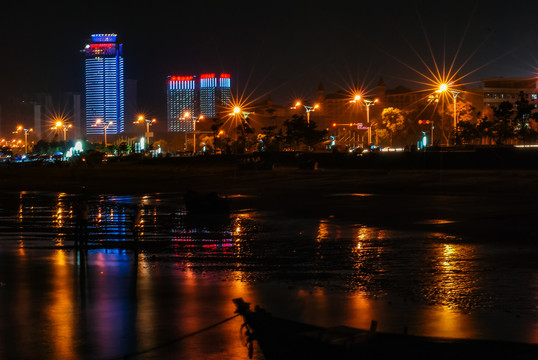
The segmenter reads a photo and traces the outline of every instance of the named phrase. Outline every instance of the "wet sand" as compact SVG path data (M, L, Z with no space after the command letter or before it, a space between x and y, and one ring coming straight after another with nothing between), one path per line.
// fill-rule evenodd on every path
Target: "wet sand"
M435 224L438 228L456 237L511 239L527 242L535 242L534 208L538 198L538 170L495 169L489 170L362 169L343 169L333 168L303 169L297 166L278 165L271 170L241 170L234 161L208 161L202 158L175 162L127 162L107 163L91 166L54 166L40 167L20 166L0 167L0 185L4 192L33 191L49 191L76 194L84 187L89 193L100 194L128 195L176 193L179 201L186 190L214 191L227 196L247 195L244 199L235 197L233 202L240 208L262 208L288 212L290 217L311 212L321 216L343 218L360 216L361 221L369 225L405 230L411 230L429 224L417 224L425 219L442 222L448 220L446 224ZM375 196L359 203L348 200L350 196Z
M281 194L287 197L291 195L300 196L315 196L338 192L347 192L387 194L466 194L534 196L538 193L538 170L518 170L508 169L478 170L370 169L347 169L325 168L307 170L292 166L275 166L273 170L241 170L233 163L226 162L222 163L191 162L174 164L124 162L126 163L107 163L91 166L80 165L74 166L0 166L0 186L5 191L51 191L76 193L84 187L90 192L101 193L130 194L165 192L183 192L189 189L201 191L216 191L223 194L240 193L253 195L266 194L270 196Z

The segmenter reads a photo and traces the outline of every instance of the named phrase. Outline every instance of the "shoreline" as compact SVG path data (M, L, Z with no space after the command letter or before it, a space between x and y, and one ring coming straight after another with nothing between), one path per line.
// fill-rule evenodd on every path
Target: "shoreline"
M215 164L207 163L171 164L128 162L93 165L11 166L0 167L0 186L3 191L50 191L72 193L77 193L84 187L90 193L110 193L127 194L196 191L215 191L225 195L236 193L252 195L281 193L286 196L315 195L323 195L343 192L393 194L399 193L442 194L452 193L532 195L538 193L538 170L530 169L479 169L475 170L457 169L365 169L332 168L304 169L295 166L279 165L270 170L245 170L232 163Z

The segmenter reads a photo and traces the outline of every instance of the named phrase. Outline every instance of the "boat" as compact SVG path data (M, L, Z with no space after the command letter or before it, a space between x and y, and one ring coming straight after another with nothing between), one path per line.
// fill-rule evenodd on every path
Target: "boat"
M372 321L370 329L366 330L345 326L323 327L273 316L264 309L256 306L253 312L249 304L241 298L237 298L232 300L236 307L235 312L243 317L244 323L241 328L244 343L248 348L248 354L252 358L253 350L253 342L257 343L266 360L281 359L405 359L426 359L430 360L445 359L455 360L474 359L486 359L490 360L505 359L538 359L538 344L533 344L487 340L459 339L417 336L405 334L393 334L377 332L377 322Z
M228 214L230 210L230 206L229 199L225 196L220 195L215 192L206 192L208 193L197 192L189 190L184 195L184 200L187 213L196 215L211 214Z

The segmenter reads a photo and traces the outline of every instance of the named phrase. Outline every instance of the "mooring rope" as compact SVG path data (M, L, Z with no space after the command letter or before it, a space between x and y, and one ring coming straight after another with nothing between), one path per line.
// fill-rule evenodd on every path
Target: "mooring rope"
M139 351L121 356L116 357L108 358L108 360L124 359L124 360L157 350L158 349L166 347L190 337L197 335L204 332L221 325L235 318L241 314L237 314L211 325L201 329L185 335L179 337L168 341L145 350Z

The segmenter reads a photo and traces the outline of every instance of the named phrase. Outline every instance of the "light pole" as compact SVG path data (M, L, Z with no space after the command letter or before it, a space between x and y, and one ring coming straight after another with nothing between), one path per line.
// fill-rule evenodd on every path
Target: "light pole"
M371 130L370 117L370 113L369 109L371 105L373 105L378 102L378 99L370 100L364 99L363 100L360 95L356 95L353 100L349 101L352 103L357 103L362 99L362 100L366 108L367 121L368 131L368 145L372 144L371 143Z
M63 130L63 137L64 143L66 140L66 134L68 129L72 127L72 126L70 123L69 125L64 123L60 121L58 121L52 129L57 130Z
M28 133L34 130L32 128L28 129L27 128L23 128L23 126L18 126L15 132L16 133L18 133L20 131L24 131L25 139L25 153L27 153L27 143Z
M193 154L197 153L196 152L196 123L204 118L203 114L198 117L191 115L189 111L186 111L183 117L184 120L191 118L193 123Z
M319 109L319 104L315 104L314 106L309 106L305 105L300 102L296 102L295 106L294 106L290 109L297 109L297 107L302 106L306 109L305 110L307 117L307 122L309 125L310 121L310 112L315 111L318 107Z
M103 120L101 119L96 119L96 121L94 125L93 126L103 125L104 135L104 140L105 148L107 145L107 128L113 124L112 120L107 123L103 122Z
M452 95L453 99L454 115L453 114L454 121L454 131L456 136L457 134L457 97L460 92L449 88L448 84L444 83L442 83L439 87L439 89L435 92L439 93L450 92Z
M137 124L146 124L146 131L145 135L146 139L146 142L149 146L150 137L154 136L153 135L153 133L149 131L150 127L150 125L153 125L156 121L156 119L155 118L151 119L147 119L142 115L141 114L138 118L138 121L134 122Z
M244 123L245 121L251 113L251 112L244 111L238 106L234 106L232 111L233 112L227 115L234 117L235 119L239 118L239 122L241 127L242 134L244 135ZM237 151L239 151L238 130L237 126L235 129L235 146L237 147ZM242 151L244 151L246 146L246 142L243 142L243 147Z

